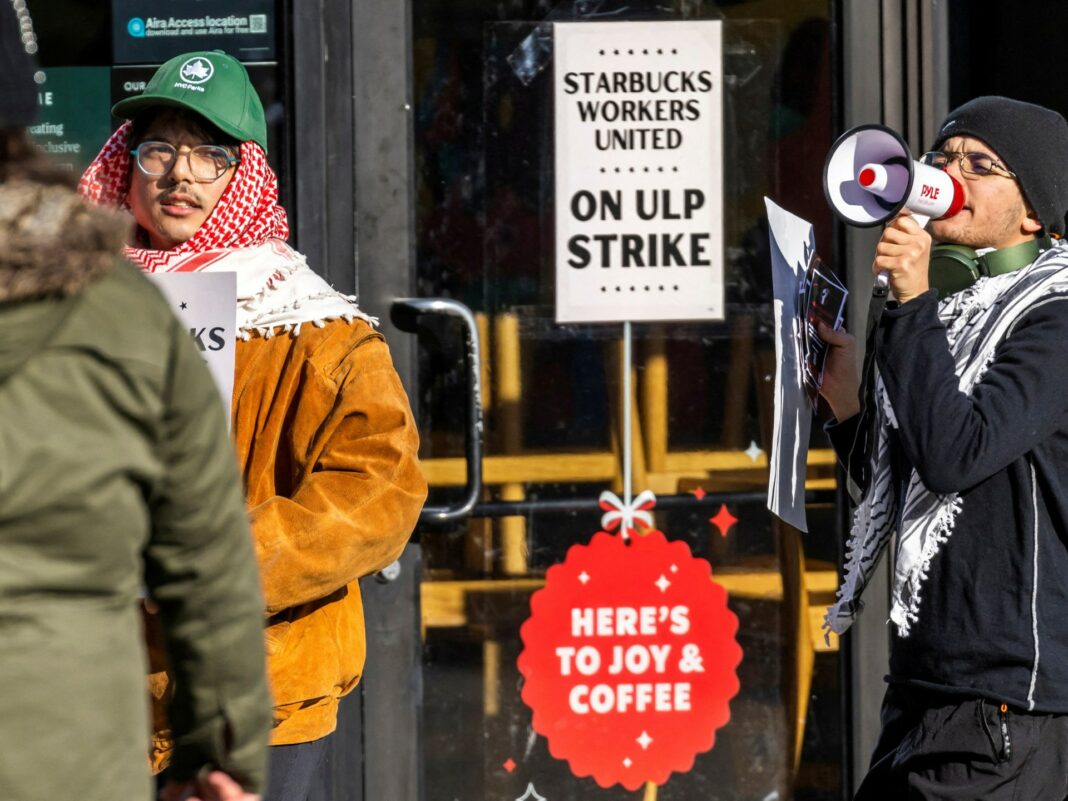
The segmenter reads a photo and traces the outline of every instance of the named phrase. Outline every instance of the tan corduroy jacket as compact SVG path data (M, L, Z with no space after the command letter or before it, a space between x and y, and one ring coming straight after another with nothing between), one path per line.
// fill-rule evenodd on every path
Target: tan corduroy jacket
M407 397L396 373L383 337L362 320L328 322L322 329L306 323L297 337L285 333L238 343L232 416L233 434L246 491L267 614L266 643L269 679L275 706L274 745L308 742L326 735L335 729L338 700L359 682L365 659L365 636L359 580L397 560L415 526L428 489L417 462L418 437ZM155 764L159 765L166 748L166 739L157 730ZM158 695L162 684L157 677L152 691Z

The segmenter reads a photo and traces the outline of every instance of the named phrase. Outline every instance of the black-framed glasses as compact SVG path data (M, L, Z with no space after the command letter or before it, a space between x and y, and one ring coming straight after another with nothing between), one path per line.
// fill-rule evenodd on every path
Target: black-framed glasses
M185 150L181 153L187 157L191 173L197 182L208 183L214 182L229 170L232 165L239 163L241 160L224 147L217 145L199 145ZM154 141L147 141L130 151L142 173L154 177L164 176L172 169L179 154L179 150L169 143Z
M944 170L954 161L959 161L962 172L970 175L983 176L994 174L1000 174L1012 178L1016 178L1016 174L987 154L974 152L955 152L933 151L924 154L921 160L924 164Z

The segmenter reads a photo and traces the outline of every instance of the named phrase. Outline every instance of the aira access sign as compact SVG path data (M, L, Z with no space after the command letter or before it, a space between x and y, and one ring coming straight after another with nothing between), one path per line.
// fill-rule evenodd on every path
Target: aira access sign
M722 29L719 21L677 22L556 23L554 29L556 281L556 318L559 323L724 319L722 141Z

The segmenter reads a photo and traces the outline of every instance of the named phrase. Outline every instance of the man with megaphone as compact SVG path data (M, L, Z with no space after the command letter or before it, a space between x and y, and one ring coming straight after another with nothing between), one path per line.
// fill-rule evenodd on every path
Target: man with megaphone
M856 799L1063 799L1068 797L1068 364L1068 248L1062 240L1068 208L1068 126L1060 113L1003 97L980 97L951 112L921 163L944 170L962 192L959 210L922 227L907 206L887 223L877 247L872 271L886 276L893 296L874 331L876 374L870 387L860 394L851 335L821 328L830 350L822 391L836 418L827 431L860 490L839 599L828 611L826 627L844 633L860 606L859 597L885 549L893 554L890 667L879 740Z

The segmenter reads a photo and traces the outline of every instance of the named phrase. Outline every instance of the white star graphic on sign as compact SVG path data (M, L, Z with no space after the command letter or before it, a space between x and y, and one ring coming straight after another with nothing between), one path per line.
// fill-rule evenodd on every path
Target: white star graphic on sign
M578 575L578 580L584 585L590 580L590 576L584 571Z
M648 746L653 742L653 738L645 731L643 731L640 736L636 739L639 744L643 750L647 750Z
M751 441L748 448L743 452L749 457L751 461L755 463L760 456L765 452L760 448L755 441Z
M678 571L678 566L674 564L673 563L670 567L670 571L673 573L677 573Z
M655 583L662 592L666 592L667 588L672 584L662 573L659 579Z
M520 797L515 800L518 801L548 801L544 797L538 794L534 787L533 783L529 783L525 793Z
M623 763L624 767L629 768L633 764L631 759L628 757L623 760Z

